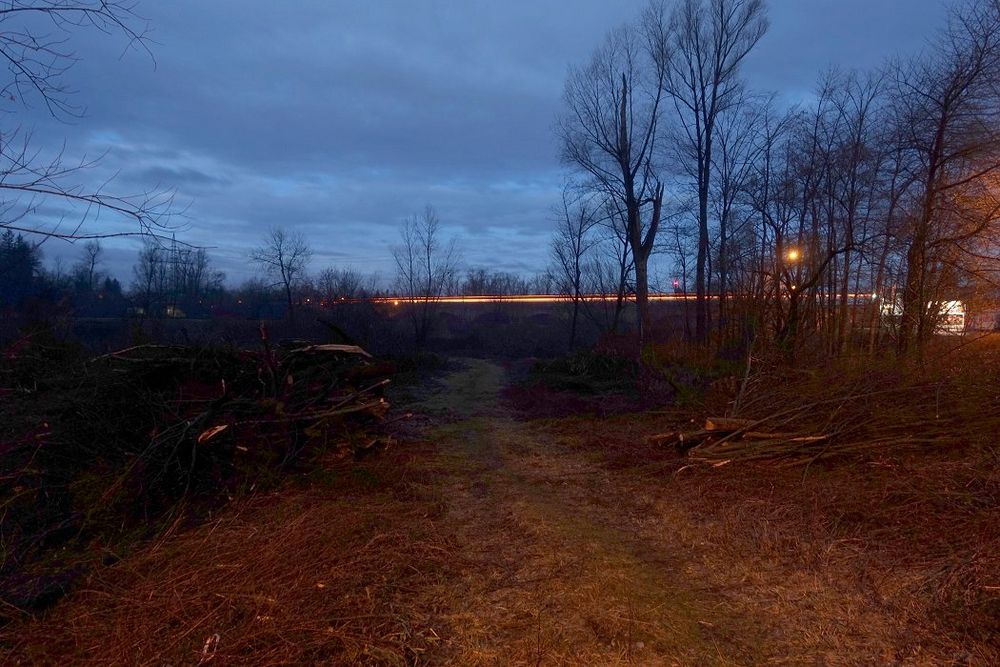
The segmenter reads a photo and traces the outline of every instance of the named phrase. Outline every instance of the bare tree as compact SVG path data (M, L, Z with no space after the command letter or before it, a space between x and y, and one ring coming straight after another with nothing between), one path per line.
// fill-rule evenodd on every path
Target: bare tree
M912 165L911 216L903 231L906 240L905 279L902 294L902 315L898 342L901 351L920 345L932 334L939 286L955 267L955 259L964 254L969 242L982 234L997 222L1000 206L991 185L1000 166L1000 3L995 0L969 0L952 9L947 27L938 38L930 58L919 59L894 68L895 110L902 120L900 136Z
M597 207L585 199L575 201L571 190L567 187L563 192L561 209L559 213L557 229L551 244L551 254L554 266L554 274L560 286L560 291L571 296L571 306L570 348L575 347L580 309L584 298L585 276L587 257L597 241L592 232L597 222Z
M151 191L124 194L108 192L106 183L90 188L81 182L99 160L85 157L75 160L66 159L63 149L53 153L37 148L30 133L16 126L4 130L0 150L0 228L54 238L79 239L163 233L169 228L173 196L171 192ZM72 89L65 77L78 59L66 44L74 32L94 30L124 38L128 47L147 51L148 23L135 13L137 3L130 0L19 0L0 5L0 58L7 66L0 78L0 96L12 115L16 108L41 104L56 119L66 119L82 115L83 108L74 104ZM36 212L41 203L56 200L74 212L58 222L46 225L40 222ZM88 229L87 224L101 215L130 222L129 228Z
M609 201L624 223L635 269L635 291L641 339L648 335L650 326L648 263L659 227L664 191L653 160L657 152L660 106L664 91L666 59L665 23L662 12L652 8L637 25L625 26L611 32L586 67L573 69L568 78L564 97L566 110L558 122L563 160L586 177L591 188Z
M468 269L460 287L460 292L464 295L469 296L478 295L489 296L487 295L500 296L502 288L500 284L502 278L501 274L493 272L486 268L482 267Z
M316 286L321 298L328 304L343 300L349 301L369 296L374 293L375 276L366 275L356 270L348 268L341 269L327 268L320 272L316 279Z
M746 288L751 300L748 308L760 322L771 322L775 331L784 327L787 302L785 298L788 281L781 278L785 275L785 248L789 245L788 237L795 231L798 196L795 164L789 158L791 151L790 130L799 115L793 111L780 118L765 114L759 133L760 150L755 161L746 192L746 205L754 216L754 233L744 238L751 247L751 272L755 278Z
M95 240L91 240L84 244L82 256L75 267L73 272L78 285L87 291L95 291L100 278L98 267L102 260L103 249L99 241Z
M514 273L486 269L482 267L468 269L459 290L463 295L482 295L495 297L498 303L502 301L504 297L529 293L529 282Z
M689 160L693 168L698 204L698 251L695 270L696 301L695 334L698 340L706 339L709 313L706 287L710 247L709 204L713 177L714 153L719 117L741 101L743 85L739 75L742 62L766 32L768 24L763 0L681 0L673 13L669 32L665 36L670 45L657 50L667 59L663 84L674 103L681 129L681 155Z
M166 268L165 256L166 250L159 244L153 241L147 241L140 252L137 263L133 266L133 279L132 288L134 295L139 298L143 315L152 315L156 310L157 303L162 297L166 288Z
M285 295L289 319L294 321L294 290L305 277L305 271L312 254L303 236L296 232L289 232L281 228L274 228L268 232L262 245L253 250L250 255L250 260L260 266L273 281L273 286L280 288Z
M628 222L615 202L605 199L603 210L603 216L600 220L601 239L596 253L598 257L588 265L592 280L596 281L589 291L612 296L609 321L606 317L606 329L612 332L618 331L625 309L627 298L634 293L635 277L635 265L628 230Z
M711 191L712 210L718 222L718 234L715 265L718 278L717 282L719 323L720 329L726 326L727 308L733 259L731 249L733 237L739 234L749 221L749 214L740 210L740 202L752 173L757 156L762 149L757 132L770 108L770 100L746 99L734 104L733 108L720 115L717 131L716 155L712 165L713 181ZM675 245L678 252L681 247L679 234L675 234ZM685 275L688 269L684 266Z
M545 295L552 294L557 282L554 275L549 270L539 272L527 279L525 287L528 294L536 294Z
M425 342L429 334L438 300L455 282L461 257L454 239L446 241L441 236L440 221L433 207L428 205L422 215L413 215L406 220L401 229L401 243L393 248L393 254L397 268L397 285L410 302L409 308L416 341L420 344Z
M680 271L680 275L677 279L678 288L682 289L684 293L683 306L683 322L685 338L691 338L688 294L689 268L692 245L688 225L674 224L666 229L668 237L666 240L667 254L673 257L676 266Z

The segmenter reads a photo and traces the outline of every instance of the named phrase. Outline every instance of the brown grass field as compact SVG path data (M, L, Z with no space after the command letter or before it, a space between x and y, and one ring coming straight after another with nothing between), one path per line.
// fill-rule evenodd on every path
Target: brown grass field
M798 465L762 460L718 466L695 464L668 447L645 444L645 437L696 419L706 406L604 415L583 412L576 401L559 414L560 393L511 386L509 369L483 360L468 360L403 406L416 414L399 426L398 443L376 458L358 462L333 461L271 493L236 501L200 528L171 531L133 557L93 572L79 590L42 617L11 624L2 630L4 664L164 664L748 665L1000 665L1000 460L994 440L955 447L868 451L847 459Z

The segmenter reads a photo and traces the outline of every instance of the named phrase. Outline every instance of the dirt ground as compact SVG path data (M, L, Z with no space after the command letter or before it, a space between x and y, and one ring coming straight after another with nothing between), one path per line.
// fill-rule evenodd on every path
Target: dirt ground
M502 398L508 371L493 362L469 359L415 399L397 445L375 459L357 463L334 462L279 491L236 503L203 527L166 536L143 552L93 574L87 584L44 617L6 628L7 664L455 664L828 665L855 664L1000 665L997 572L981 591L952 586L972 570L994 567L998 528L994 486L960 489L962 475L996 484L995 472L972 471L960 460L941 462L942 479L907 476L904 462L886 460L851 470L787 470L758 465L732 469L691 467L674 453L644 447L642 438L684 417L676 412L528 419ZM918 521L923 502L942 502L970 535L966 546L936 537ZM935 555L951 549L958 565L943 572ZM877 506L895 519L874 521L868 509ZM928 495L919 485L959 495Z

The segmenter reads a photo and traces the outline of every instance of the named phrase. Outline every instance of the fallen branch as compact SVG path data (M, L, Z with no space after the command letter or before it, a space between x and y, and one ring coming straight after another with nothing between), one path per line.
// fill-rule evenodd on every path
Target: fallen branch
M753 420L724 417L710 417L705 420L704 430L709 431L714 431L731 432L751 427L753 424Z

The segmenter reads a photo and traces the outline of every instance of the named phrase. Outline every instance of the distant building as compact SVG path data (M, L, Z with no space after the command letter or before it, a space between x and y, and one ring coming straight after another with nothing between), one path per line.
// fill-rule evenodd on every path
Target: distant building
M935 333L943 335L959 335L964 333L966 329L966 314L965 305L962 301L954 300L944 301L939 304L938 317L935 329Z
M965 302L960 300L946 300L937 303L937 321L935 327L935 333L941 335L960 335L965 333L967 327ZM903 310L901 300L882 299L880 307L884 322L898 322L902 315ZM928 310L934 307L933 303L928 303Z

